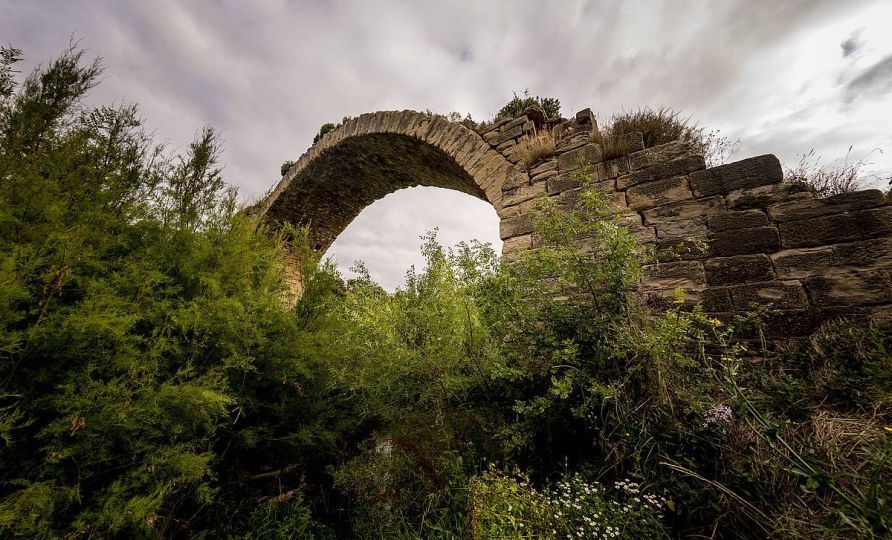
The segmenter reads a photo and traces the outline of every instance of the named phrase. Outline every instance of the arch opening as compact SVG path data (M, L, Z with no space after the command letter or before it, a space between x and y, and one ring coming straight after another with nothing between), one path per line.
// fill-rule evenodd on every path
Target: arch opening
M498 253L502 243L499 237L499 218L494 209L488 202L455 190L420 186L395 191L363 209L353 222L339 235L323 256L333 259L342 275L349 278L355 275L350 270L356 260L362 260L372 278L389 292L404 284L406 271L412 266L421 269L425 263L420 248L422 235L436 228L438 241L445 247L451 247L462 241L476 240L490 243Z

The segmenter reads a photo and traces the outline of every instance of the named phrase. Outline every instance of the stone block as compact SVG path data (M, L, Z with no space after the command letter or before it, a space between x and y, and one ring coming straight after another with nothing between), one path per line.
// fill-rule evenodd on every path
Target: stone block
M707 231L705 220L701 218L695 219L668 221L664 223L657 224L655 228L659 239L679 238L705 235Z
M693 151L689 143L680 141L675 141L661 145L628 154L631 170L638 170L666 163L687 156L693 155Z
M656 256L659 262L669 262L677 260L698 260L707 258L709 256L708 247L704 247L704 243L698 238L677 238L673 239L658 240L656 243Z
M644 267L645 275L643 282L644 288L656 289L693 288L702 287L705 283L704 267L700 261L677 261L679 262L660 263Z
M810 199L814 197L814 192L804 183L783 182L778 184L774 184L750 189L741 189L730 192L726 197L727 205L729 209L765 208L771 205L792 200Z
M544 181L548 179L556 176L559 174L557 170L550 170L543 172L533 175L532 173L530 176L530 181L535 182Z
M784 250L771 255L772 262L779 278L784 279L801 279L826 270L833 262L833 247L827 247L816 248L794 249Z
M892 285L889 278L889 271L879 271L853 272L815 276L804 281L814 304L819 306L842 305L858 305L879 304L892 302Z
M590 125L595 126L596 124L595 116L590 108L586 108L576 113L575 117L577 124L582 125Z
M617 188L623 190L639 184L647 183L676 176L685 175L705 168L705 162L702 156L688 156L682 158L633 172L619 177L617 181Z
M502 203L503 207L512 206L533 199L547 196L546 189L546 182L538 182L526 186L522 186L509 191L504 192Z
M773 155L763 155L699 171L691 174L691 183L694 193L699 197L730 193L735 190L744 189L779 183L783 178L783 171L777 158Z
M532 233L534 229L532 217L529 215L519 215L514 217L503 219L500 223L500 238L504 240L505 239Z
M751 282L767 282L775 279L771 261L768 256L761 254L713 258L704 262L705 275L707 284L712 286L729 285L734 285Z
M555 149L556 153L566 152L583 146L592 142L591 134L587 132L580 132L559 139L556 143L556 147Z
M524 134L522 123L509 128L504 131L500 132L498 139L496 139L496 144L499 149L502 149L502 145L515 139L520 137Z
M866 190L849 193L844 193L821 199L811 199L786 202L768 207L768 214L774 222L787 222L871 208L886 204L886 196L881 190Z
M740 229L764 226L768 225L768 218L766 214L759 210L751 209L753 210L732 211L715 215L708 218L708 226L711 231L716 232L721 232Z
M892 230L892 207L887 206L844 214L838 214L784 223L779 224L783 247L808 247L864 239L889 234Z
M686 200L692 198L687 177L680 176L646 183L631 188L626 191L627 200L629 207L642 210Z
M554 159L550 159L537 165L530 170L530 175L534 176L545 173L551 171L557 171L557 161Z
M580 187L579 181L570 173L564 172L551 177L546 180L546 190L549 195L554 195L567 190L575 189Z
M808 297L800 281L770 281L772 282L753 283L731 287L731 296L735 310L744 311L750 310L753 304L769 306L780 309L795 309L808 307Z
M628 158L626 156L617 158L601 162L596 165L596 169L600 177L606 179L613 179L623 175L628 174L631 170Z
M503 247L502 251L503 255L517 254L533 247L533 235L530 234L506 239L503 243Z
M642 214L644 218L644 222L648 224L655 224L668 222L678 220L687 220L707 217L724 211L724 200L719 196L703 199L689 200L677 203L662 206L644 211Z
M708 238L709 246L709 253L714 256L729 256L759 253L770 253L776 251L780 246L780 237L776 227L756 227L755 228L743 229L710 234Z
M599 146L593 143L588 143L576 149L559 154L557 159L559 171L570 171L579 168L580 164L593 164L601 159L601 150Z

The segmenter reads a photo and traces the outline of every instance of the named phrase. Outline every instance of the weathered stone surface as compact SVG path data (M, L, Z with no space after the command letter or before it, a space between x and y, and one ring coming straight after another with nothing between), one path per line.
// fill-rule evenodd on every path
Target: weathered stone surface
M723 285L731 285L752 282L763 282L775 280L771 260L765 254L755 254L730 257L711 258L704 262L705 275L707 284L716 286Z
M821 199L802 200L779 203L768 208L768 214L774 222L787 222L871 208L886 204L886 196L881 190L866 190L849 193L844 193Z
M764 226L768 225L768 216L763 212L759 210L743 210L717 214L708 218L708 226L711 231L716 232L721 232L740 229Z
M547 180L558 175L559 174L557 170L548 170L550 171L543 172L536 175L531 175L530 182L533 183Z
M783 178L783 171L777 158L772 155L763 155L711 168L691 174L691 185L694 192L698 197L702 197L720 194L726 194L735 190L752 188L781 182Z
M662 223L679 220L687 220L700 218L705 219L709 216L717 214L724 211L724 200L720 197L712 197L705 199L689 200L677 203L666 205L643 211L644 222L650 224Z
M798 279L810 276L832 264L833 256L833 247L821 247L819 248L793 249L781 251L772 255L771 258L779 278L784 279Z
M617 181L617 189L623 190L636 185L688 174L705 168L705 162L701 156L688 156L665 163L653 166L646 169L635 171L619 177Z
M686 220L676 220L658 224L656 226L657 238L662 239L680 238L705 235L707 231L705 220L701 218Z
M731 287L731 296L735 310L744 311L751 309L753 305L769 305L775 308L786 309L804 308L808 306L808 298L802 284L798 281L771 281L773 282L753 283Z
M546 189L546 182L538 182L533 184L517 188L513 190L504 192L502 203L504 207L515 205L533 199L547 196Z
M579 168L580 164L591 164L600 160L601 156L601 151L599 146L593 143L589 143L576 149L559 154L557 159L559 171L570 171Z
M864 241L817 247L784 250L771 256L775 268L779 276L798 279L820 275L842 272L859 271L892 267L892 238L887 237Z
M495 140L498 147L504 144L522 136L524 132L522 124L518 124L504 131L500 132L498 139Z
M620 176L627 174L632 170L627 157L620 157L596 164L595 171L601 179L614 179Z
M687 156L693 155L693 151L689 143L681 141L676 141L635 152L629 154L628 158L632 170L638 170L666 163Z
M716 256L728 256L758 253L770 253L776 251L780 246L780 238L776 227L757 227L747 229L735 230L717 233L711 233L708 240L709 244L709 254Z
M514 254L530 249L533 245L532 234L525 235L506 239L503 243L503 255Z
M706 313L730 312L734 309L728 288L707 288L703 289L691 288L681 288L683 302L681 306L684 309L692 309L695 305L700 304ZM670 309L678 308L676 293L677 289L661 289L645 290L646 303L650 308L659 312L666 311Z
M645 267L645 288L668 289L680 287L687 288L702 287L705 283L703 264L698 261L678 261L680 262L662 263Z
M556 143L556 153L566 152L583 146L592 142L591 134L587 132L582 132L560 138Z
M515 217L501 220L500 225L500 238L503 239L532 233L534 229L533 222L531 215L519 215Z
M773 184L750 189L741 189L730 192L726 197L727 205L729 209L765 208L770 205L785 201L800 199L809 199L814 198L814 192L806 185L802 183L783 183Z
M676 177L667 179L655 181L633 187L626 191L628 207L641 210L686 200L692 198L687 177Z
M883 207L843 214L832 215L784 223L780 225L783 247L807 247L863 239L876 236L887 235L892 231L892 207Z
M818 276L805 280L805 284L810 294L813 303L818 306L837 305L859 305L876 304L892 302L892 284L890 280L888 271L868 271L866 272L853 272Z
M546 180L547 192L550 195L554 195L567 190L578 188L580 187L579 182L575 179L571 173L567 173L565 172L551 177Z
M551 171L557 171L558 166L556 159L550 159L543 162L532 168L530 172L531 177Z

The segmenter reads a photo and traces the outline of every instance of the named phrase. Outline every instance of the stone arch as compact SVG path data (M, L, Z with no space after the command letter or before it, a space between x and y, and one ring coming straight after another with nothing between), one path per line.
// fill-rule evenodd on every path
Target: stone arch
M322 253L362 210L375 201L399 189L415 186L439 187L461 191L489 202L502 217L505 187L529 184L529 176L475 131L441 116L406 110L368 113L349 120L328 134L299 158L278 184L262 209L262 214L270 221L309 226L311 247Z

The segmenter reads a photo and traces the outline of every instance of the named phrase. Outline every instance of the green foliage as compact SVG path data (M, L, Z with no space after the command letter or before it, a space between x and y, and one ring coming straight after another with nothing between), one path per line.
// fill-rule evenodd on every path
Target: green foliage
M280 174L283 176L294 166L295 162L290 160L283 162L281 166L280 167Z
M97 63L82 65L80 51L71 50L45 68L33 74L3 103L0 113L0 377L2 381L2 428L5 444L0 459L0 529L23 537L185 535L213 526L210 514L236 511L259 493L246 487L244 477L298 458L304 445L293 434L327 436L325 421L313 414L321 371L310 371L299 354L297 322L280 302L284 264L281 239L234 212L234 193L223 184L217 164L218 146L214 130L204 128L183 156L170 156L150 142L133 107L87 109L77 105L102 71ZM313 442L314 456L326 446Z
M320 128L318 132L313 139L313 145L317 144L326 134L334 130L337 126L333 123L324 123Z
M546 117L551 119L560 118L560 101L555 98L542 98L538 96L531 96L528 90L524 90L520 96L515 91L511 100L498 111L495 118L512 118L518 115L525 110L531 107L536 107L542 109L545 113Z

